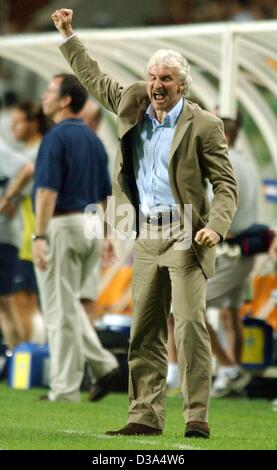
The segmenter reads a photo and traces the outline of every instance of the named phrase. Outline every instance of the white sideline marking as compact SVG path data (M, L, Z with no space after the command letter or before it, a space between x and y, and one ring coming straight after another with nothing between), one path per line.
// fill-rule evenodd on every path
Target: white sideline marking
M185 450L202 450L201 448L197 447L195 447L183 444L172 444L172 448L176 449ZM143 444L148 444L152 446L155 445L159 445L159 444L153 441L149 441L141 439L136 439L136 442ZM131 440L127 440L127 442L134 442Z
M95 435L89 431L72 430L71 430L61 430L58 432L62 432L70 434L80 434Z
M203 450L202 448L198 447L190 446L181 444L177 444L172 446L174 447L174 448L182 450Z
M88 431L74 430L69 430L60 430L59 432L65 433L68 434L87 435L98 439L110 439L116 437L124 437L122 436L108 436L104 434L96 434L92 432ZM194 446L190 446L185 444L172 444L172 448L174 448L182 450L202 450L202 448ZM137 437L135 441L137 443L144 444L153 446L157 445L161 445L154 441L150 441L145 439L137 439ZM134 442L130 439L127 439L127 442L131 443Z

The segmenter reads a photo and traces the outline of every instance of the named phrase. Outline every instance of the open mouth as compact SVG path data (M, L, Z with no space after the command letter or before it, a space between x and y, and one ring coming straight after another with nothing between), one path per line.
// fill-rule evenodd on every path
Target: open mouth
M165 94L161 92L155 92L154 91L153 96L155 100L155 101L160 102L164 101L165 99Z

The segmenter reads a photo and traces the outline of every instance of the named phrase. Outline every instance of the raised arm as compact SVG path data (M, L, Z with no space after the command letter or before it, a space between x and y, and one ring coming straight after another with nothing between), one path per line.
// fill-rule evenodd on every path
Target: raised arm
M65 41L60 49L72 69L74 73L90 95L95 97L100 103L110 111L117 114L120 101L123 89L120 85L109 76L101 71L97 62L91 57L86 49L73 30L72 25L73 11L69 9L61 9L55 11L51 16L56 27Z

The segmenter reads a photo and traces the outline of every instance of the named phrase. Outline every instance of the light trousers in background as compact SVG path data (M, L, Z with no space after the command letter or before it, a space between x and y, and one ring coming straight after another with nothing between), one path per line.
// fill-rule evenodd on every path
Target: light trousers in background
M254 266L255 257L236 256L232 257L225 254L223 254L216 257L216 269L215 276L207 281L207 294L206 298L208 307L239 309L243 303L243 297L244 297L247 280Z
M80 293L89 273L93 271L94 266L99 256L100 244L99 240L86 238L84 232L85 214L58 216L51 219L48 232L49 252L49 260L47 269L43 271L36 270L42 308L46 324L50 354L50 386L49 399L53 401L59 400L80 401L80 387L84 372L84 365L86 360L96 381L108 373L118 365L116 359L110 352L103 348L94 330L80 301Z
M166 240L161 239L162 228L143 224L140 235L136 242L133 285L133 297L134 307L129 355L129 423L140 423L158 429L163 429L165 416L166 381L167 371L167 321L170 310L171 298L176 327L174 332L180 370L181 386L184 399L184 421L208 421L208 407L212 375L212 355L209 335L205 323L205 309L206 279L194 253L194 249L177 249L181 239L177 242L175 236ZM156 230L158 239L144 239L152 230Z

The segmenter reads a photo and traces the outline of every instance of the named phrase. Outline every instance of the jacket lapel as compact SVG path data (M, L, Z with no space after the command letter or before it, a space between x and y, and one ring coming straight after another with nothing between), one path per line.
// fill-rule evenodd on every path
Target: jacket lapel
M187 100L184 107L178 119L173 139L171 146L169 160L169 167L170 165L173 157L184 136L190 125L192 120L193 116L191 109L191 106Z
M119 120L118 127L118 134L120 139L121 139L135 126L141 121L142 121L145 113L149 104L149 100L147 96L140 102L140 103L138 108L135 109L133 115L125 118L123 117Z

